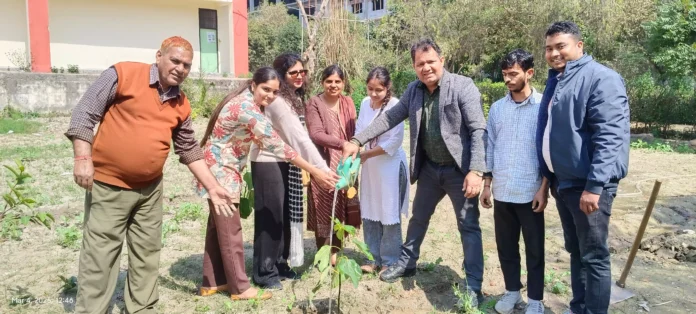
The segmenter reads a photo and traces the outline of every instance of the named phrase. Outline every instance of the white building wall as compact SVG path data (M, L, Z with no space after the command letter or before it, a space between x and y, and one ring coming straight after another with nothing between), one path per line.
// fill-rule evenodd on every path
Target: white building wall
M177 0L164 2L157 0L142 1L134 0L64 0L56 1L49 1L49 22L51 46L51 64L55 67L66 67L70 64L78 64L81 70L102 70L117 62L126 61L136 61L150 63L155 61L156 52L164 39L171 36L180 36L190 41L195 51L193 62L192 71L198 72L200 68L200 57L198 8L216 9L221 14L219 4L214 2Z
M23 56L25 61L29 61L28 32L26 5L26 0L0 0L0 70L7 70L7 68L16 69L15 65L11 63L8 54L15 54L19 56Z

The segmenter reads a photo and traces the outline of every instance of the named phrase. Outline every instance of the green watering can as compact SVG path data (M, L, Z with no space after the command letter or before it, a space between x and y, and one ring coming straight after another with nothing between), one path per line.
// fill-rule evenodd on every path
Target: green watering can
M335 187L337 190L353 188L357 179L359 170L361 163L360 157L359 156L354 159L352 157L348 157L340 161L337 167L337 173L340 178Z

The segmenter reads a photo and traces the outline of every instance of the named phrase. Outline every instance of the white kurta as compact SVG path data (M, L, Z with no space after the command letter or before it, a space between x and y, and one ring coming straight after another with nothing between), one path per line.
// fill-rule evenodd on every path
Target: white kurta
M409 192L408 163L402 145L404 134L404 121L369 143L364 143L365 151L378 146L387 153L382 155L368 159L362 166L360 186L360 195L361 217L368 220L380 222L385 225L391 225L400 223L400 213L408 217ZM359 115L356 125L356 134L364 130L374 119L379 113L380 109L375 110L370 107L370 98L366 97L361 103ZM401 201L399 175L401 166L403 169L403 176L405 180L402 203ZM392 97L381 114L398 103L398 99Z

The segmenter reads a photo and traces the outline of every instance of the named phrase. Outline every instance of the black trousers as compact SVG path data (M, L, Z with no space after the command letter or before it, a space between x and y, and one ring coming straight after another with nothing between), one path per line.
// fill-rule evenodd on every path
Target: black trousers
M494 216L496 241L501 268L503 272L506 290L511 291L518 291L523 287L520 280L521 274L519 239L521 229L524 240L526 252L526 260L528 276L528 298L535 300L543 300L545 262L544 258L545 226L543 213L533 213L532 203L520 204L511 203L494 200Z
M290 240L289 173L289 163L283 162L251 162L252 179L254 187L254 222L255 226L254 233L253 268L252 278L255 284L263 287L280 282L279 270L289 269L287 262L289 256Z

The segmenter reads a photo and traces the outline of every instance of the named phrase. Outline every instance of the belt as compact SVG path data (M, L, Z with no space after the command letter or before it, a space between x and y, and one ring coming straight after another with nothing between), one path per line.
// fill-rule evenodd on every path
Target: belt
M438 166L444 167L453 166L457 166L456 162L454 161L442 163L433 161L431 159L427 158L427 161L432 164Z

